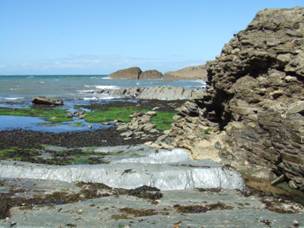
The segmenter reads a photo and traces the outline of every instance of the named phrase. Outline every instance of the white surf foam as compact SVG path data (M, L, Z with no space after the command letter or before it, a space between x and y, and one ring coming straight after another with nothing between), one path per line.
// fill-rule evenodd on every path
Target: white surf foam
M83 100L88 101L95 101L99 99L96 97L84 97Z
M114 89L112 90L116 89L119 89L120 87L112 85L98 85L94 87L97 89Z
M99 97L93 96L95 97L85 97L82 99L86 101L90 101L105 100L109 100L117 98L118 97L108 96Z
M25 98L23 97L5 97L4 100L11 101L23 100Z

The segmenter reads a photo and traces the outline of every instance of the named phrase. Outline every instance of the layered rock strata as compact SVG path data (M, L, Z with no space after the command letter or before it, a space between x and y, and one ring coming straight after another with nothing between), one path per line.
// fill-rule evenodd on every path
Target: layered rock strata
M198 128L211 127L211 138L221 133L220 139L211 146L216 147L221 159L240 169L248 170L259 167L266 169L271 173L270 178L287 181L290 187L304 191L304 8L296 8L292 9L267 9L258 13L246 29L236 34L230 42L225 45L220 56L207 64L209 87L201 99L188 103L181 108L179 117L169 135L164 141L169 142L171 137L171 143L193 145L193 142L189 144L189 131L197 132ZM177 142L173 136L182 133L185 137ZM201 142L203 139L195 139ZM199 152L204 154L205 150Z
M196 99L196 98L201 96L200 89L194 88L171 87L167 87L163 86L165 87L135 87L131 88L109 89L103 89L92 92L97 96L108 96L116 98L131 98L151 100L187 100Z

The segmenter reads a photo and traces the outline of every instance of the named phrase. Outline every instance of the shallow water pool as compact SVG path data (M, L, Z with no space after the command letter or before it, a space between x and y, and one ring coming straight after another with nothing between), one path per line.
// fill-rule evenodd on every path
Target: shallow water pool
M0 116L0 131L7 130L14 130L18 129L36 131L42 132L61 133L65 132L84 131L102 129L107 129L113 126L109 125L95 124L90 124L82 120L73 121L61 123L55 123L57 124L50 123L40 118L36 117L11 116Z

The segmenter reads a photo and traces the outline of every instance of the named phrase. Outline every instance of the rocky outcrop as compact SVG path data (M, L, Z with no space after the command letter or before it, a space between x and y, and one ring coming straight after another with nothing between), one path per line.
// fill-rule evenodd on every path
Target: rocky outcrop
M191 130L203 129L208 126L212 136L217 132L221 134L220 139L213 145L217 150L222 160L250 175L253 174L252 170L262 170L269 172L268 178L287 181L290 187L304 191L304 8L273 10L268 9L260 12L245 30L235 35L233 39L226 45L218 58L207 65L209 87L202 99L187 103L182 109L174 127L164 141L179 133L184 135L178 143L182 144L181 140L188 145L193 145L188 135ZM198 142L202 142L202 137L197 136ZM189 149L193 150L194 146Z
M107 96L123 98L131 98L151 100L189 100L194 99L201 95L200 90L201 89L194 89L178 87L144 87L146 88L140 87L135 87L131 88L109 89L96 90L96 96L100 95L101 96Z
M140 80L155 79L161 79L163 78L163 74L160 72L156 70L151 70L143 71L138 67L130 67L132 68L123 69L115 72L109 75L111 79L127 79Z
M194 66L186 67L182 69L175 71L171 71L164 74L163 74L157 70L149 70L143 71L138 67L133 67L117 71L109 75L111 79L123 79L144 80L156 79L173 80L192 80L196 79L207 80L207 71L205 65L197 65L199 66Z
M38 105L45 105L52 106L63 105L64 103L65 102L61 99L47 98L49 97L38 96L40 97L35 97L32 99L32 103Z
M125 69L119 70L109 75L111 79L133 79L137 80L142 72L142 70L138 67L130 67Z
M156 111L151 111L144 113L140 112L136 112L130 116L132 118L130 122L126 123L118 123L118 125L117 129L120 133L121 136L124 137L124 140L128 140L132 138L139 139L150 139L160 134L159 130L156 129L155 125L151 122L151 118L156 115Z
M139 79L145 80L146 79L161 79L163 78L163 74L160 72L156 70L148 70L143 72L142 72L139 77Z
M171 71L164 74L164 79L167 80L182 80L180 79L189 80L198 79L207 81L207 73L206 66L204 65L197 65L199 66L194 66L186 67L176 71Z

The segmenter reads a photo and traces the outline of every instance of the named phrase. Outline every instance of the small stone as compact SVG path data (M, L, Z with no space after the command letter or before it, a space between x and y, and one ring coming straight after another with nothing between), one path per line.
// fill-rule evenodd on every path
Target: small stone
M286 76L285 79L286 82L296 82L297 80L297 78L292 76Z
M299 222L296 220L293 221L293 226L295 227L299 227L300 223L299 225Z
M157 115L156 114L156 112L154 111L149 111L145 114L151 116Z
M13 227L17 225L17 222L12 221L11 223L10 221L10 227Z
M77 210L78 215L79 214L82 214L83 210L81 209Z
M122 132L124 133L120 134L122 137L129 137L133 135L133 132L132 131L128 131L126 132Z

